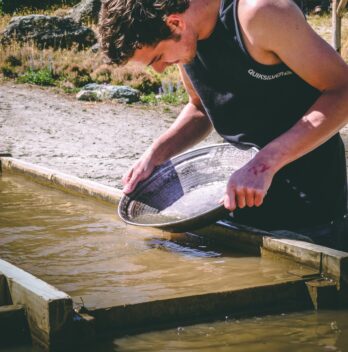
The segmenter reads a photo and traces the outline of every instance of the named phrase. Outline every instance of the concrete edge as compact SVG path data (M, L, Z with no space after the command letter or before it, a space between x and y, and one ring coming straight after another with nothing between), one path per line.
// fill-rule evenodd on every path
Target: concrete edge
M100 184L96 182L87 180L44 167L35 165L34 164L9 157L0 157L1 167L2 172L9 172L21 174L29 177L40 183L52 186L61 190L68 191L76 194L88 196L100 200L116 205L118 204L122 194L121 190Z
M73 303L70 296L23 270L5 261L0 259L0 271L6 278L13 305L25 305L26 314L33 341L38 344L44 346L48 346L60 336L65 327L71 322L73 313Z

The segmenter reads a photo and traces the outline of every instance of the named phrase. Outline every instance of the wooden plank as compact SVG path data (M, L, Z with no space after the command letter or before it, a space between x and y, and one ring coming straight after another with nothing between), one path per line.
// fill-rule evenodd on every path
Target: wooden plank
M70 296L17 267L7 262L0 259L0 270L6 277L13 304L25 306L29 326L34 342L45 347L49 345L59 345L61 339L63 338L62 333L66 327L72 320L73 311L72 300Z
M332 0L332 45L334 49L338 52L340 52L341 48L341 17L337 14L338 8L338 0Z
M0 272L0 306L11 304L10 299L8 292L7 281L5 276Z
M287 311L312 308L312 304L304 279L293 279L285 282L258 286L228 291L217 291L212 293L139 303L98 309L89 311L89 315L95 316L97 332L116 331L120 334L126 334L131 331L138 331L166 326L177 326L177 324L189 324L208 320L223 319L227 316L235 317L283 311Z
M335 281L322 279L316 279L318 280L313 280L306 283L311 298L315 309L334 309L340 307L340 301L339 292Z
M267 237L264 237L263 242L263 250L269 251L283 255L297 262L319 269L321 274L322 274L335 279L339 284L344 283L348 285L348 253L332 249L311 243L295 240L279 239Z
M123 193L121 190L111 187L103 185L93 181L86 180L44 167L38 166L27 162L12 158L0 158L3 172L12 172L24 175L24 176L29 177L38 182L56 188L76 194L87 196L107 202L112 204L117 205Z

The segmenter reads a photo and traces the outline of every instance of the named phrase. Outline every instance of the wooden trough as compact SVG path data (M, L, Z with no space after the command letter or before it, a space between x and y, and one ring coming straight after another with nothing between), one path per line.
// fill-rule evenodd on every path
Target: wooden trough
M305 242L299 235L292 233L271 233L247 227L237 226L229 221L219 221L213 225L184 235L189 238L193 236L203 236L219 242L226 247L234 248L270 258L275 261L290 261L298 264L281 282L273 283L266 281L255 285L251 282L247 286L221 291L218 287L212 292L205 292L195 295L183 295L160 300L147 301L90 310L74 309L71 297L7 262L0 259L0 331L6 328L8 340L28 341L29 335L33 342L46 350L61 351L86 343L90 343L97 337L109 332L120 335L142 331L224 318L227 311L229 316L247 316L264 313L333 307L339 308L345 306L348 299L348 253L342 252ZM119 190L90 181L85 180L9 157L1 157L1 172L7 175L20 174L36 182L84 197L90 197L116 207L121 195Z

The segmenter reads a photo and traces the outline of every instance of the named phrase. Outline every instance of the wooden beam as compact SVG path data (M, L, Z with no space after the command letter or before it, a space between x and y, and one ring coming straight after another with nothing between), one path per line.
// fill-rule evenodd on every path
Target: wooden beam
M96 327L97 333L104 333L108 331L116 331L121 335L134 331L139 332L165 326L177 326L182 323L195 323L223 317L227 315L231 317L248 316L264 313L305 309L310 309L312 305L304 279L298 278L278 283L271 283L254 287L251 282L250 287L225 291L216 290L216 292L159 300L101 308L89 311L89 315L96 317Z
M9 290L14 305L21 305L25 306L26 314L33 341L45 348L48 346L59 346L63 342L64 337L63 333L66 326L72 319L73 313L72 300L70 296L19 268L7 262L0 259L0 271L6 276Z
M332 45L335 50L340 53L341 49L341 17L337 14L338 10L338 2L339 0L332 0ZM340 0L342 1L347 1L345 0Z
M0 271L0 306L7 305L10 303L8 299L8 290L6 278Z
M87 196L107 202L113 205L117 205L123 193L121 190L108 186L100 184L96 182L83 179L73 176L54 170L17 159L5 157L0 157L2 172L11 172L23 175L30 178L39 183L71 193Z
M339 288L341 284L348 285L348 253L331 249L327 247L301 241L285 239L279 239L268 237L264 237L263 241L262 254L267 256L267 251L270 251L286 257L296 262L307 265L314 268L319 268L321 275L335 279L338 283Z

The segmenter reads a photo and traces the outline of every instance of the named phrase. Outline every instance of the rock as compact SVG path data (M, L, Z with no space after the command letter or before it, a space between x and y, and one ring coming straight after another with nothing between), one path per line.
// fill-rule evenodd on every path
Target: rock
M1 42L3 44L8 44L13 41L22 42L34 42L40 48L54 47L55 48L68 48L75 45L80 49L94 45L97 41L96 36L92 30L75 22L71 17L63 17L40 15L29 15L27 16L14 17L2 33Z
M113 85L99 84L91 83L84 86L82 90L78 93L76 97L78 100L89 101L99 101L112 100L114 99L120 102L131 103L139 101L140 97L140 93L138 90L131 88L127 86L117 86Z
M75 0L0 0L0 8L2 5L2 9L3 13L11 13L15 11L17 12L23 9L23 8L38 9L45 9L50 8L54 5L62 6L63 5L73 5L79 2Z
M98 17L101 6L101 1L99 0L83 0L75 6L73 8L70 14L71 17L77 22L81 22L92 21L93 23L97 23L98 21Z
M91 47L91 51L94 53L97 53L100 49L100 45L101 44L97 43L95 44Z

